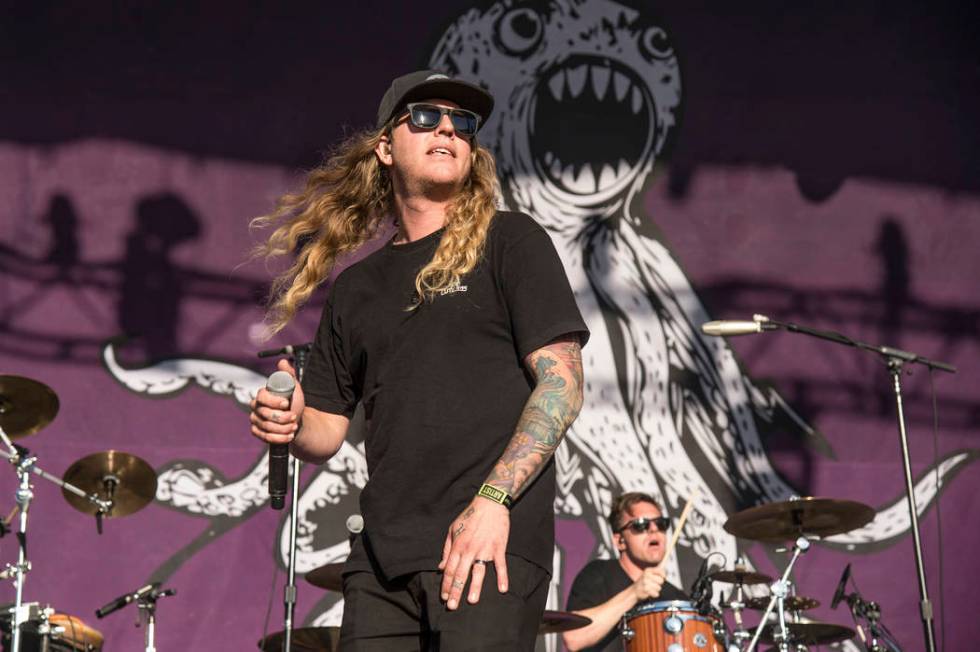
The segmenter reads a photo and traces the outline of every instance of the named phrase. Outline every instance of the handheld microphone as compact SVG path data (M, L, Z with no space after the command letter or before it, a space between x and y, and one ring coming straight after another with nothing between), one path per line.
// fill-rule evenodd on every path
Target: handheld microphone
M845 597L846 586L850 577L851 565L849 562L843 572L830 605L831 609L836 609L839 604Z
M160 582L154 582L140 588L134 592L125 594L111 601L96 611L97 618L101 619L134 601L139 600L152 592L160 586Z
M270 496L270 502L273 509L280 510L284 508L287 489L289 454L288 444L270 444L268 458L269 471L268 480L268 492ZM284 371L277 371L269 376L266 387L267 391L290 402L295 388L295 380L290 374Z

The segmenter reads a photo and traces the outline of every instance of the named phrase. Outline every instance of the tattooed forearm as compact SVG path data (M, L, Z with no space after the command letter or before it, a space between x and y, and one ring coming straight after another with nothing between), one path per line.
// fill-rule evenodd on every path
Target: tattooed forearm
M582 404L582 387L583 377L580 346L576 338L563 338L531 353L525 361L537 384L526 404L509 445L496 464L486 482L506 492L515 498L531 483L558 446L566 430L577 416Z

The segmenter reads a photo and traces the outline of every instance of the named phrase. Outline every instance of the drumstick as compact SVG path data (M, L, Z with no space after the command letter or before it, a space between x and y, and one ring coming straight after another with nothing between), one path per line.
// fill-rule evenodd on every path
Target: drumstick
M667 547L663 558L660 564L661 567L665 566L670 557L682 531L687 518L694 504L695 500L700 494L699 488L692 497L687 502L683 510Z

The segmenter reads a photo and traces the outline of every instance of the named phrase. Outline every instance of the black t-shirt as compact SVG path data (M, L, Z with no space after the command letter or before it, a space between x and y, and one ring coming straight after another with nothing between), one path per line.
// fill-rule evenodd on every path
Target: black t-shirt
M437 567L449 524L471 501L510 441L519 416L534 386L522 363L525 356L563 334L579 333L583 345L588 333L549 235L525 214L499 212L490 223L483 260L460 283L413 310L407 310L415 294L414 283L418 271L432 259L443 231L401 246L391 243L340 273L329 293L303 384L307 404L316 409L350 417L360 400L366 416L366 451L369 479L359 498L366 527L354 546L345 570L368 570L370 556L387 578ZM553 551L554 464L550 460L534 483L526 489L512 507L508 550L550 571Z
M575 578L567 601L566 609L570 611L581 610L597 606L607 601L634 583L625 572L617 559L593 560L586 565ZM583 652L621 652L625 649L617 626L594 646L583 648ZM656 601L681 600L690 600L685 593L673 585L665 582Z

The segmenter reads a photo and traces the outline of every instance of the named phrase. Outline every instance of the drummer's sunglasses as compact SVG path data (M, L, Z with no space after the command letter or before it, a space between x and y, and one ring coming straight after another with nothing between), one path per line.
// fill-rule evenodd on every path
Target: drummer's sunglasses
M451 108L425 103L410 103L406 105L411 124L419 129L434 130L440 122L443 115L449 114L454 130L462 136L471 137L475 135L479 127L480 116L469 110L458 108Z
M646 533L650 528L651 524L655 526L658 531L666 532L670 525L670 517L662 516L652 519L643 517L632 520L623 525L624 526L617 531L621 533L628 529L637 534Z

